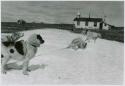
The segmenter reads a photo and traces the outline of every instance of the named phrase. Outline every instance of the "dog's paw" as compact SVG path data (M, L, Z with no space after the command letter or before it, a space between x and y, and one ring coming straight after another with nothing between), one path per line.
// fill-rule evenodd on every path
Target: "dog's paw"
M28 68L27 71L30 72L31 72L31 69Z
M27 71L23 71L24 76L25 75L29 75Z
M2 70L2 72L1 70L2 74L7 74L6 70Z

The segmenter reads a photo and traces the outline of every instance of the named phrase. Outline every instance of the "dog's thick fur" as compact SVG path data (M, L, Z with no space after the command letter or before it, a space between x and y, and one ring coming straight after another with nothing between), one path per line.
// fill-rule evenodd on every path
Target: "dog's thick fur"
M1 37L1 41L4 42L15 42L19 39L24 36L24 33L15 32L10 35L6 35Z
M37 51L37 49L40 45L44 43L44 41L40 35L36 34L32 34L28 39L29 40L25 41L22 40L14 43L14 45L5 46L3 43L1 43L2 47L1 45L2 50L1 54L2 58L2 73L6 74L7 70L6 71L6 66L9 60L10 61L12 59L19 61L22 61L23 62L22 66L23 72L24 75L28 75L28 66L29 62L35 55ZM21 54L20 52L24 52ZM19 52L18 49L19 50L21 51Z
M90 41L91 39L95 41L93 42L96 42L97 38L101 38L101 34L99 33L88 31L86 32L86 36L87 36L85 41Z
M73 39L69 46L66 48L71 48L75 50L80 49L78 48L85 49L87 45L87 43L81 38L77 38Z

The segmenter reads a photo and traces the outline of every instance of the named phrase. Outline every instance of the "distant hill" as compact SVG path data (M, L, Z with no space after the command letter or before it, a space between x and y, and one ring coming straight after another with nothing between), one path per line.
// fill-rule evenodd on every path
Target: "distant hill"
M39 29L50 28L50 29L52 28L64 30L67 30L78 33L82 33L80 32L84 29L80 28L82 29L78 29L74 28L74 25L72 24L54 24L40 23L34 23L36 22L31 23L27 23L24 25L17 24L16 22L2 22L1 25L1 32L4 33L10 33L15 32L28 30ZM102 38L110 40L115 40L120 42L124 42L124 27L114 27L109 30L99 30L95 29L91 30L93 29L90 30L96 32L101 33L102 37Z
M24 25L17 24L17 22L2 22L1 25L1 32L4 33L8 33L20 31L28 30L37 29L50 28L64 29L68 30L72 30L73 26L73 24L54 24L40 23L33 23L35 22L31 23L27 23Z

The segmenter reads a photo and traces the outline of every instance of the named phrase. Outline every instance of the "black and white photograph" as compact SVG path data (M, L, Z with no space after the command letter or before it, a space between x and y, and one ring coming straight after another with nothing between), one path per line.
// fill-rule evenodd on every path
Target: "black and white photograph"
M30 86L37 85L41 86L42 85L124 85L124 75L124 1L1 1L1 68L1 86L6 85L4 86L13 85L26 85Z

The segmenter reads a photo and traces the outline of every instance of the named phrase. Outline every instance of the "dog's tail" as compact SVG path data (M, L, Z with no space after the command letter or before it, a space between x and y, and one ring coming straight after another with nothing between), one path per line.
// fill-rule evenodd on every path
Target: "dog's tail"
M72 47L70 45L64 48L61 49L67 49Z
M67 47L59 49L60 50L64 50L69 48L71 47Z

